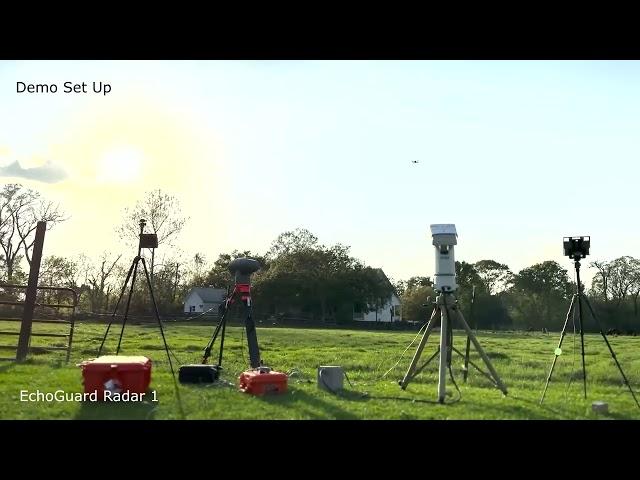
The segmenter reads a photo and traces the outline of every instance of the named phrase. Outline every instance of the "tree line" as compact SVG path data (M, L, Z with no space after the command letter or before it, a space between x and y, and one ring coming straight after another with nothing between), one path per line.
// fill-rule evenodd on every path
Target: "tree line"
M476 263L456 262L457 281L459 286L457 297L466 317L480 329L553 330L561 329L567 314L571 298L576 290L576 282L569 277L568 270L551 260L538 263L514 273L506 265L494 260L482 260ZM613 329L627 333L640 331L640 311L639 307L640 287L640 260L627 255L610 261L593 261L587 264L597 270L589 289L583 286L605 330ZM406 320L420 321L429 315L432 308L428 300L434 301L436 294L430 277L413 277L406 281L397 282L396 287L402 296L403 316ZM585 331L597 331L597 326L589 314L585 305L583 313ZM573 329L573 318L570 318L569 328ZM577 317L575 328L579 328Z
M324 245L308 230L298 229L280 234L265 252L235 251L222 253L211 263L202 252L186 254L176 248L176 241L188 219L182 212L178 199L159 190L153 190L123 212L122 222L116 229L123 246L132 251L137 244L139 230L138 221L143 217L147 222L147 231L158 235L160 255L146 253L155 294L161 311L166 314L182 313L184 298L193 287L227 288L234 283L226 265L235 258L249 256L257 259L263 267L253 277L253 293L258 315L297 314L320 321L341 323L352 320L354 309L369 311L382 307L394 292L401 300L403 321L423 322L429 317L436 294L430 276L423 276L390 282L378 269L368 266L351 255L349 247L341 244ZM494 260L483 260L474 263L456 262L459 303L471 323L482 329L557 330L562 326L575 285L566 269L554 261L541 262L514 273L506 265ZM0 279L1 283L26 284L37 221L46 221L48 230L69 219L58 206L46 200L37 192L17 184L7 184L0 190ZM111 313L120 294L132 258L117 252L105 251L95 259L80 254L70 258L50 254L43 259L40 272L40 284L72 288L79 294L81 312ZM591 286L586 290L605 327L628 331L637 329L640 313L640 260L627 255L610 261L597 260L588 264L596 270ZM132 312L150 314L149 295L143 276L139 274L131 305ZM65 301L62 294L42 293L43 298L57 302ZM15 297L17 293L5 289L1 298ZM586 328L593 330L593 322L587 322Z

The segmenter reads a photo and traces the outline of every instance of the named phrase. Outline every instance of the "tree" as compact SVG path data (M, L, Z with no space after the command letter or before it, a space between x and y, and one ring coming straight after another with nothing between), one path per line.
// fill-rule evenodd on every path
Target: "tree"
M295 309L311 313L323 321L333 318L339 321L352 318L354 308L358 306L365 311L370 311L378 307L389 298L395 288L380 270L366 266L349 254L349 247L338 244L329 247L319 244L316 236L303 228L280 234L273 243L267 255L269 261L267 267L257 275L255 283L256 293L269 302L274 312L278 311L280 307L288 310Z
M486 290L490 295L494 295L502 291L505 291L513 280L513 274L507 265L499 263L493 260L481 260L474 264L475 269L479 276Z
M193 275L198 278L203 277L204 270L206 263L206 259L203 253L196 253L193 257Z
M23 257L31 265L31 254L35 240L35 230L39 221L47 222L47 231L57 224L66 220L56 204L42 198L38 192L24 187L19 184L6 184L0 193L0 243L4 256L4 265L6 269L6 277L8 282L12 282L15 270Z
M47 257L43 260L39 274L39 284L50 286L58 287L77 288L77 279L78 267L75 261L62 257L53 255Z
M318 238L306 229L298 228L294 230L281 233L272 243L266 257L270 259L284 255L291 254L305 250L313 249L318 246Z
M458 285L458 289L456 296L462 305L470 305L471 302L474 286L477 294L484 288L484 284L474 265L463 261L461 262L455 261L456 280Z
M605 302L601 307L606 323L620 327L624 324L630 326L634 323L624 319L629 316L630 302L633 306L633 319L637 318L639 310L640 284L640 260L629 256L623 256L610 261L591 261L590 266L597 268L597 272L592 281L591 293L596 299Z
M637 260L629 256L622 256L609 263L609 278L607 285L611 299L617 309L630 293L634 285L634 270L637 264Z
M564 317L567 306L567 301L573 290L566 270L554 261L545 261L524 269L514 276L512 289L509 293L510 304L516 315L518 322L523 326L532 326L549 328L558 323L556 317Z
M268 267L266 259L262 256L247 250L243 251L234 250L232 253L223 253L219 254L218 258L204 279L204 284L211 287L218 288L227 288L234 284L234 279L228 268L229 263L233 260L237 258L249 257L255 259L260 263L262 272ZM194 280L201 281L199 277L195 277ZM193 262L196 263L195 257ZM258 275L259 273L253 275Z
M609 300L609 283L611 266L609 262L603 261L594 261L589 264L590 267L595 267L597 271L592 280L592 285L591 292L595 297L603 299L606 304Z
M632 270L630 274L631 278L630 294L633 302L634 310L634 317L637 317L639 312L639 308L638 304L640 295L640 260L633 258L631 264Z
M118 286L113 280L118 277L116 268L122 255L116 255L106 251L101 254L97 264L87 266L86 279L90 287L89 297L91 305L92 311L97 312L106 310L109 306L109 298L111 293L118 290Z
M160 310L165 311L173 310L178 311L181 306L181 301L176 296L178 285L180 278L179 259L173 258L162 263L156 273L154 284L154 294Z
M157 189L147 193L144 198L136 203L134 207L125 209L122 225L118 226L118 233L123 240L137 245L140 231L139 222L142 218L147 221L147 229L158 236L158 245L172 246L189 217L183 216L178 199ZM150 275L153 281L155 253L153 249L150 265Z
M406 289L412 289L419 286L426 287L432 287L433 283L430 277L426 276L414 276L409 278L406 283Z
M79 265L76 261L62 257L53 255L45 258L42 263L39 274L39 284L46 286L66 288L71 288L79 294L78 301L82 292L81 279L81 274L79 270ZM69 298L68 294L57 291L53 292L45 290L39 293L46 303L54 303L61 304L65 298Z
M430 316L434 306L429 304L429 300L434 301L436 295L432 285L426 285L415 283L411 288L407 288L402 297L402 315L404 320L417 322L420 321L426 321Z

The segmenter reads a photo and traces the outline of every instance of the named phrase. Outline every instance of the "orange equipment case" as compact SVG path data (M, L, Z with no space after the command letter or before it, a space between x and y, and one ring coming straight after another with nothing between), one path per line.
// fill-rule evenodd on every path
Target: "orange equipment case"
M241 374L239 378L239 388L241 392L257 395L262 395L268 393L285 393L287 389L288 376L284 373L272 371L268 368L264 367L260 367L255 369L246 371Z
M104 392L107 384L110 380L116 384L118 391L122 393L127 392L144 394L147 390L151 381L151 372L152 362L149 358L142 356L102 356L95 359L82 362L79 366L81 366L85 393L92 393L98 391L98 400L104 400Z

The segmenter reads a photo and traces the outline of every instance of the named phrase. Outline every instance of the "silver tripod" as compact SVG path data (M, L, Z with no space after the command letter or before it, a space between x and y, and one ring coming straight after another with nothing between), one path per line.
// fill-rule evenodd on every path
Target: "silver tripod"
M425 331L414 355L410 365L404 377L399 383L404 391L407 386L436 356L440 355L438 390L438 403L444 403L446 392L446 383L447 369L451 374L451 359L453 351L466 360L466 356L453 346L453 339L452 324L454 319L458 318L467 335L484 362L490 373L484 371L473 362L468 360L469 364L490 380L506 396L507 390L475 336L457 305L457 300L453 292L440 292L436 299L435 307L427 324ZM431 357L418 367L418 362L427 342L428 338L436 323L438 316L440 320L440 338L439 347Z

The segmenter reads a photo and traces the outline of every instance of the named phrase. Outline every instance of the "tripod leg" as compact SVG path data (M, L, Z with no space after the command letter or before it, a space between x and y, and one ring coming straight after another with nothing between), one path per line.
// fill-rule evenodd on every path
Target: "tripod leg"
M471 342L469 337L467 335L466 344L466 348L464 358L463 380L465 384L468 376L468 370L470 351L470 346ZM478 328L476 323L474 314L475 292L475 285L472 290L471 305L471 316L470 320L474 323L473 328Z
M497 386L497 384L495 380L491 375L484 371L467 357L462 353L455 348L451 349L456 353L463 358L464 358L469 361L469 364L484 376Z
M138 267L138 263L141 257L136 257L135 263L131 280L131 284L124 314L122 326L117 347L116 351L116 355L118 355L120 350L121 344L122 339L128 317L129 310L134 288L135 281Z
M220 367L222 362L224 343L226 328L226 309L224 314L222 318L221 319L222 328L221 333L221 339L219 351L219 356L218 367Z
M437 306L436 306L433 311L429 320L422 338L419 344L413 357L410 365L403 379L399 383L402 389L405 390L408 384L415 375L415 371L418 361L423 350L427 342L429 335L435 324L434 320L439 310Z
M421 366L417 368L413 374L413 377L417 376L423 369L427 367L430 362L439 355L440 351L439 347L432 355L431 357L424 362Z
M251 300L248 298L246 308L247 314L245 324L248 346L249 352L250 366L253 368L257 368L261 366L261 361L259 348L258 344L255 324L252 318L252 313Z
M182 417L184 418L184 413L177 383L169 349L164 332L163 326L160 317L149 273L144 258L140 257L141 258L146 278L153 306L155 315L162 338L164 345L173 379L176 396Z
M439 369L438 392L438 399L439 403L444 403L446 392L446 381L448 360L449 326L448 309L446 305L446 295L444 299L445 304L443 309L441 309L440 347L440 360Z
M629 390L636 404L640 409L640 404L631 386L620 364L617 359L617 357L612 348L606 336L598 318L590 302L586 296L585 296L584 300L588 307L590 312L598 327L601 335L603 338L607 346L616 365L620 372L625 384Z
M97 356L100 356L106 340L110 329L115 319L119 305L124 294L126 290L127 285L132 274L134 267L136 264L135 258L128 272L128 273L115 306L111 319L108 325L102 340L102 342L99 348Z
M542 404L546 395L547 390L555 367L558 357L559 356L557 352L561 347L566 333L566 329L571 315L575 306L576 294L572 298L566 317L565 322L563 327L558 345L556 349L555 355L550 369L546 380L544 389L540 400L540 404Z
M470 352L470 347L471 341L469 336L467 336L466 343L466 348L465 353L463 357L464 358L463 379L464 383L466 383L468 375L469 358Z
M496 384L503 394L508 394L507 389L501 380L498 374L494 368L488 357L477 340L471 329L464 318L463 313L457 310L458 317L460 320L468 336L490 372Z
M222 326L226 324L227 315L231 301L234 297L236 293L235 287L231 294L227 296L225 303L224 312L223 312L219 322L216 327L212 336L204 351L203 356L201 363L206 364L210 356L213 345L217 337ZM221 356L220 354L219 365L221 362Z
M213 335L204 351L203 356L201 363L206 364L211 354L211 351L217 337L222 326L225 321L226 315L226 309L214 331Z
M586 369L585 358L584 338L583 317L582 312L583 314L582 301L582 294L579 294L578 299L579 319L581 342L581 352L582 360L583 378L584 398L587 399Z

